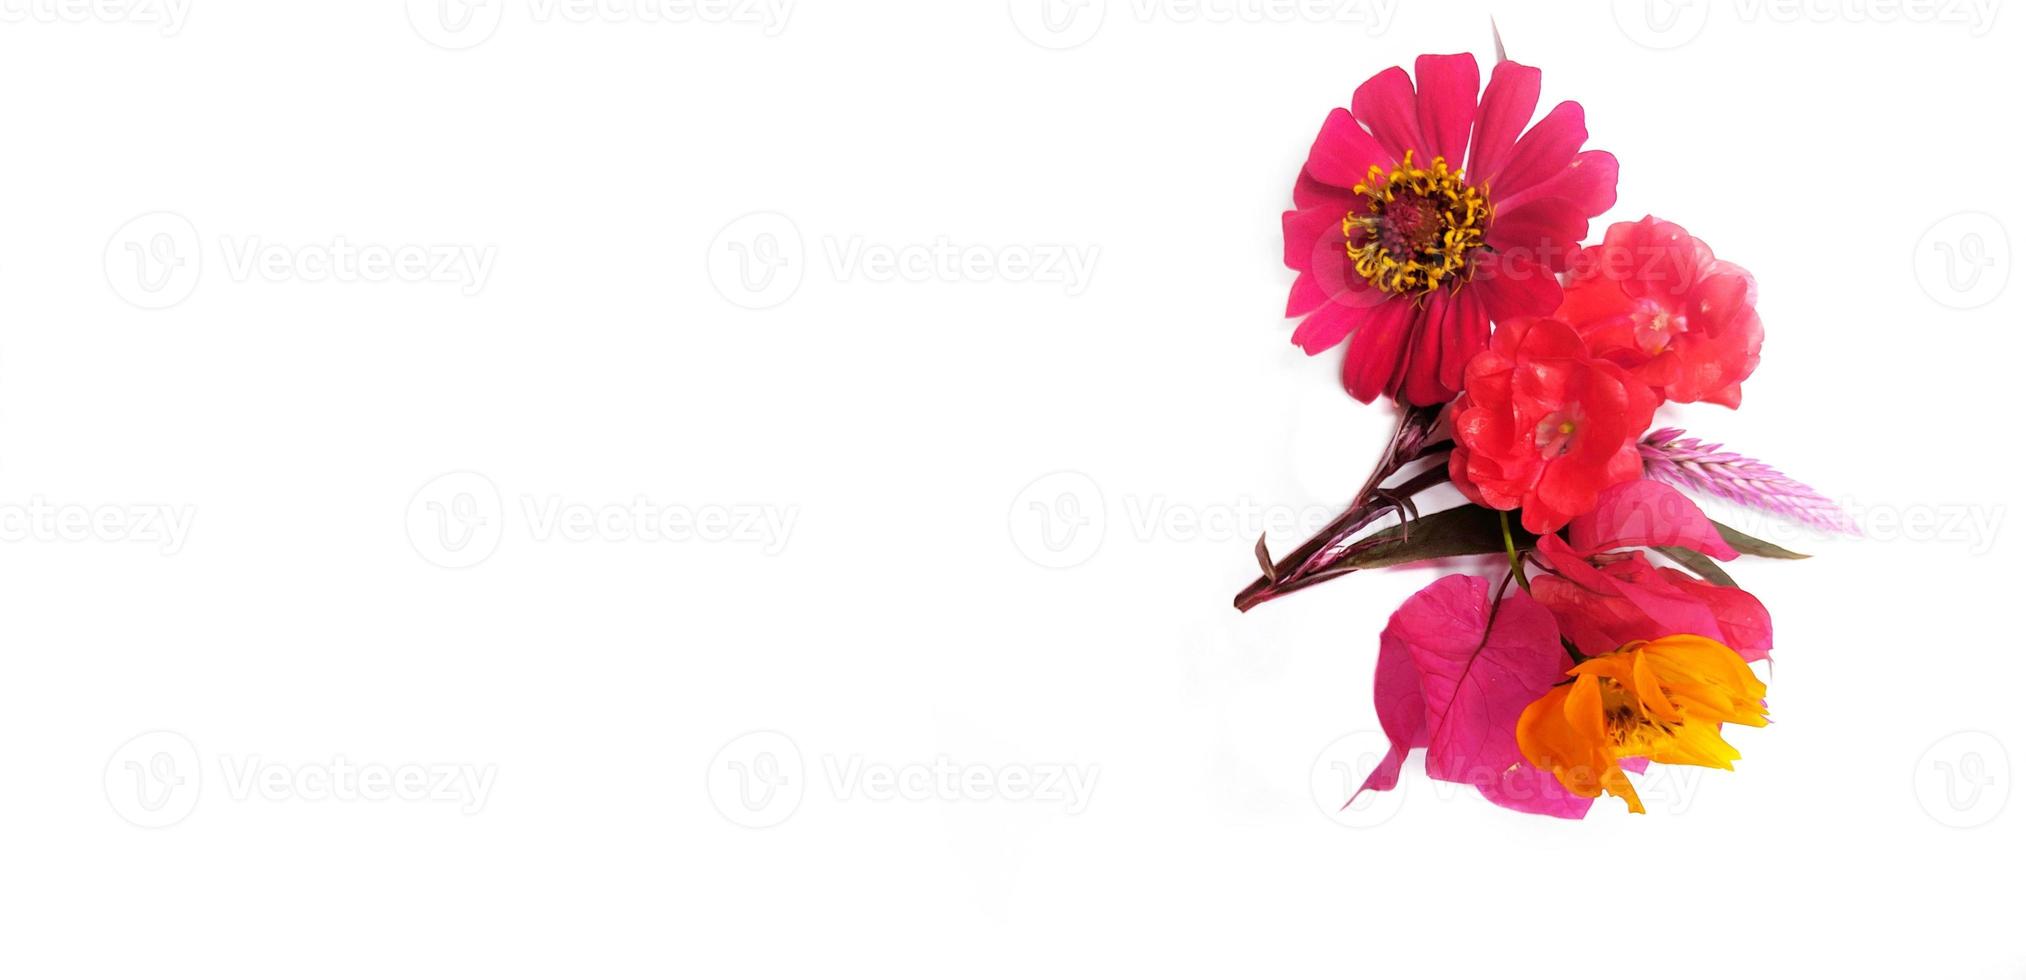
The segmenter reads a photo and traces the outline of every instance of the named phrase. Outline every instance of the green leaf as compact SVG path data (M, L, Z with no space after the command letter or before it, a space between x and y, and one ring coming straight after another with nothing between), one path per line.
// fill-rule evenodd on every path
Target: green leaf
M1739 552L1759 557L1789 560L1805 559L1811 556L1792 551L1745 534L1721 523L1712 521L1724 541Z
M1737 583L1715 560L1701 553L1685 547L1657 547L1659 552L1713 584L1737 589Z
M1431 559L1506 553L1498 512L1472 504L1433 514L1373 533L1351 546L1352 555L1333 563L1329 568L1348 570L1382 568ZM1522 549L1531 547L1535 537L1515 529L1515 544Z

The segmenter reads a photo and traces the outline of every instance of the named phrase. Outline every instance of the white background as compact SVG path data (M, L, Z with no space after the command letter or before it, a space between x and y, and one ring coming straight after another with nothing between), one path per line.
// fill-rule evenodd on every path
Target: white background
M0 0L0 794L0 971L12 976L700 975L1558 975L1633 968L1651 974L2020 976L2016 926L2024 805L2005 805L2026 752L2016 611L2020 311L2009 245L2019 241L2019 13L1930 4L1447 4L1197 7L1093 0L1053 35L1026 2L803 3L788 9L621 5L581 23L537 0L490 0L459 33L430 4L194 0L177 8ZM1308 360L1287 343L1278 215L1319 121L1370 74L1424 52L1491 51L1488 12L1555 99L1583 101L1593 140L1624 163L1614 220L1669 217L1758 274L1769 341L1742 410L1682 413L1691 431L1765 458L1853 505L1870 539L1844 542L1734 517L1818 558L1732 569L1775 613L1774 726L1740 734L1737 773L1655 771L1643 819L1606 800L1580 824L1508 813L1410 770L1399 794L1339 815L1345 765L1371 764L1374 639L1391 609L1435 570L1362 575L1240 616L1229 608L1262 530L1281 554L1355 489L1389 422L1335 388L1336 354ZM888 267L946 246L979 265Z

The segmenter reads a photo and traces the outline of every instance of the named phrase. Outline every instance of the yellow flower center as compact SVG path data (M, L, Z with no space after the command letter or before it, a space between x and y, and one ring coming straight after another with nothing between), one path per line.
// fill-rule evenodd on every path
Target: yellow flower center
M1641 298L1635 304L1631 316L1635 339L1639 346L1650 355L1657 355L1668 348L1675 336L1686 332L1688 328L1687 317L1675 314L1650 298Z
M1551 413L1537 425L1535 435L1536 445L1545 461L1568 453L1571 449L1583 415L1579 406L1571 406Z
M1652 754L1658 747L1670 743L1678 726L1648 713L1638 696L1615 681L1605 679L1601 686L1605 729L1617 758L1643 757ZM1665 703L1665 709L1678 715L1679 705L1664 688L1659 694Z
M1426 168L1415 167L1411 150L1390 174L1373 165L1365 181L1352 188L1362 197L1342 219L1348 254L1358 274L1376 288L1393 293L1424 294L1451 279L1468 280L1473 252L1482 246L1491 211L1483 189L1468 185L1437 155Z

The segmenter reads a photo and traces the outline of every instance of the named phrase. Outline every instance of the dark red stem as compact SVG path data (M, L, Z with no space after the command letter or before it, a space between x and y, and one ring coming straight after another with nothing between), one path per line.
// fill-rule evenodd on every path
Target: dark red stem
M1382 517L1402 507L1403 502L1419 492L1447 482L1447 466L1440 463L1391 488L1382 485L1411 462L1446 452L1450 445L1430 441L1441 420L1440 407L1408 407L1403 410L1400 422L1386 452L1346 511L1292 552L1235 597L1234 605L1242 612L1271 599L1300 590L1347 573L1351 569L1331 567L1351 552L1351 537Z

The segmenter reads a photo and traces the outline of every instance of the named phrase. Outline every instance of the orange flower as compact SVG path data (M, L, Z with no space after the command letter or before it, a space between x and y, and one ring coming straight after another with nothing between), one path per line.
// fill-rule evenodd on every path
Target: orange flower
M1525 708L1515 732L1521 753L1536 767L1552 773L1570 792L1593 798L1606 791L1626 801L1631 812L1646 812L1618 760L1639 757L1662 764L1688 764L1728 770L1740 754L1720 737L1723 722L1762 727L1766 722L1763 700L1766 689L1736 652L1719 642L1695 635L1677 635L1650 641L1633 642L1611 653L1587 659L1569 671L1575 682L1557 687Z

